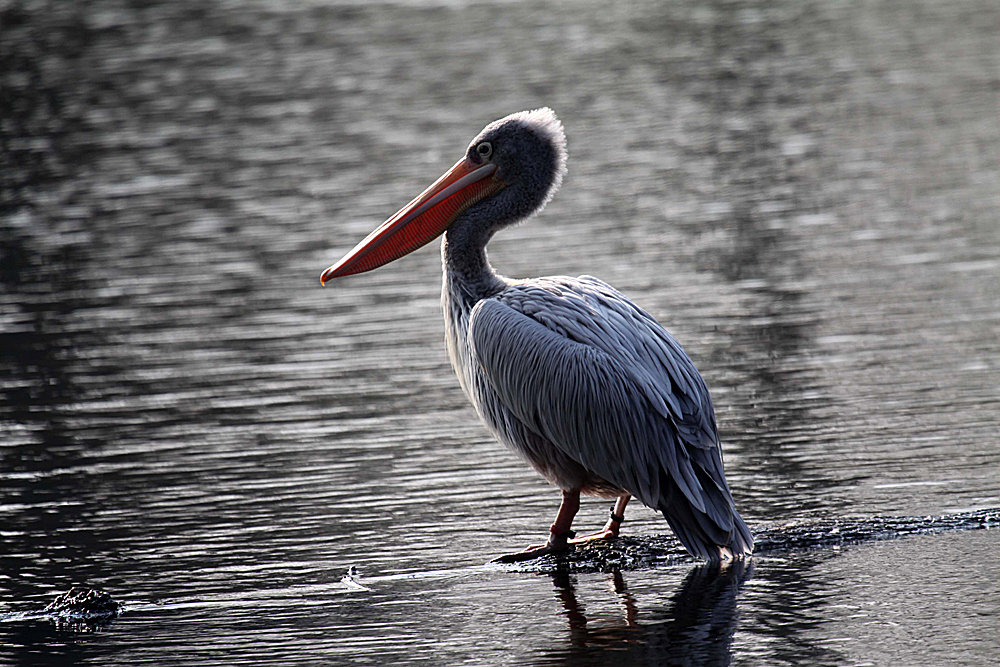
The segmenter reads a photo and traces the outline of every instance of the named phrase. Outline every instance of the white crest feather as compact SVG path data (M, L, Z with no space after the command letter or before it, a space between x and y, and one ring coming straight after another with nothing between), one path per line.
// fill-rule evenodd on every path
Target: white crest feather
M534 130L538 134L548 139L557 152L557 167L554 185L552 189L553 194L561 184L566 168L567 155L565 131L561 122L552 109L548 107L542 107L537 109L524 111L512 114L498 122L517 120Z

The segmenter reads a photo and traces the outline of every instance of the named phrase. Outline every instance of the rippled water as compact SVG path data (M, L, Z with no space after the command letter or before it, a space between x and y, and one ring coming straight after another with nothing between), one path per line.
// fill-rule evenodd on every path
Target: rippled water
M439 312L439 258L433 248L323 290L318 273L445 169L486 122L519 109L550 104L567 125L570 176L543 216L493 241L490 258L508 276L591 273L611 282L664 322L687 347L714 393L733 494L750 527L787 520L882 514L925 515L1000 505L1000 21L992 1L917 2L435 3L212 2L0 4L0 614L40 608L73 585L104 588L126 603L129 611L100 634L79 634L40 623L0 623L0 664L475 664L993 665L1000 657L1000 539L996 531L961 532L755 558L751 568L717 573L687 564L610 574L530 574L484 568L487 559L540 539L554 514L558 494L490 439L467 405L447 361ZM667 535L667 525L650 510L629 508L629 534ZM586 502L578 526L602 524L607 502Z

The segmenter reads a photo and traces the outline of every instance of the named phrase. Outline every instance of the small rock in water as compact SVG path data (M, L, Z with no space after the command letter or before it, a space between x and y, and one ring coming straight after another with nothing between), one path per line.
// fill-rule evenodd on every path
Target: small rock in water
M124 607L108 593L104 591L73 586L70 591L59 596L42 610L43 614L48 616L58 628L84 631L94 631L109 623L122 613Z

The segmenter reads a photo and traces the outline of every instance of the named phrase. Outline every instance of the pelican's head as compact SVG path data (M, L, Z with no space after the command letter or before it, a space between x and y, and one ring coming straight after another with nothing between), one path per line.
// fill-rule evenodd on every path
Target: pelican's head
M484 243L496 229L523 220L544 207L561 183L566 167L565 137L562 125L551 109L542 108L513 114L489 124L469 145L464 157L427 189L375 230L336 264L324 271L320 279L323 284L335 278L371 270L402 257L435 239L461 218L469 224L480 225Z

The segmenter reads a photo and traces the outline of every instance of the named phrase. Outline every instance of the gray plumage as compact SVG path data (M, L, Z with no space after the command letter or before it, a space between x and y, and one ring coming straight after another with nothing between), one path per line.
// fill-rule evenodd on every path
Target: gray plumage
M614 497L626 492L662 513L688 551L708 561L751 553L753 542L750 531L737 513L725 478L712 401L703 379L679 343L649 315L607 284L589 276L509 280L495 274L486 259L485 246L495 231L526 218L544 206L561 181L565 168L565 141L561 125L549 109L518 113L489 125L470 145L468 154L473 160L476 147L487 141L507 188L467 209L448 228L442 246L444 265L443 301L449 354L464 390L491 432L560 489Z

